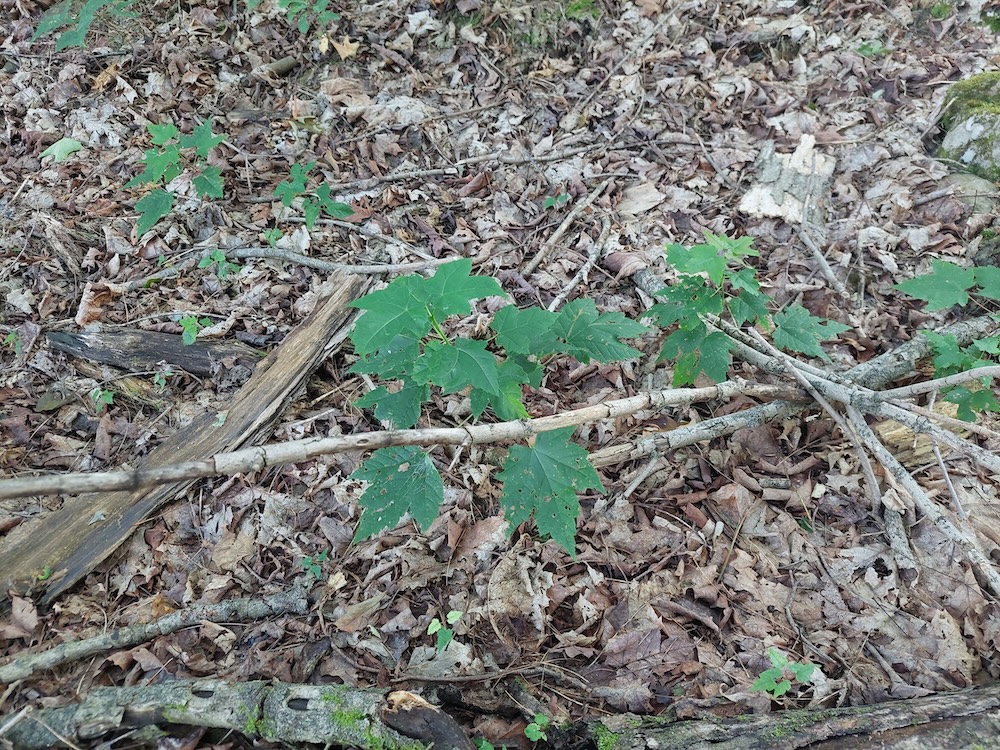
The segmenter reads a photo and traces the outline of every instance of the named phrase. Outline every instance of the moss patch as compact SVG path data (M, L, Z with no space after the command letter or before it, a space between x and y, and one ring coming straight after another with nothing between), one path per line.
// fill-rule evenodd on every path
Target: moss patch
M1000 114L1000 72L989 72L976 75L952 85L946 96L945 112L942 117L942 124L946 130L951 130L955 125L964 121L974 114Z

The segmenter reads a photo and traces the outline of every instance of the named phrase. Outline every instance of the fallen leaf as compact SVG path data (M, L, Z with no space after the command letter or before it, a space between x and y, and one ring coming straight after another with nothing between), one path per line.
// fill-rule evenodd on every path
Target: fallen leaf
M346 60L356 55L360 47L360 42L352 42L346 34L341 40L331 42L334 48L342 60Z

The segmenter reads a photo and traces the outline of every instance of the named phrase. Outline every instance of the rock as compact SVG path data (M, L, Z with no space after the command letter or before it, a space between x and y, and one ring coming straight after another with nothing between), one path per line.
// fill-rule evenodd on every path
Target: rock
M947 133L938 151L938 159L956 163L973 174L995 182L1000 180L1000 72L991 72L973 76L952 86L947 95L942 121Z

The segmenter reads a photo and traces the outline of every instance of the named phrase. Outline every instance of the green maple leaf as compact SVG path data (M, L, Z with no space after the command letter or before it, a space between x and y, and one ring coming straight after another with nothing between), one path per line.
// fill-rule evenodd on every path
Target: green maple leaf
M472 339L458 339L451 343L431 340L425 347L423 356L418 359L414 368L413 378L418 382L438 384L445 393L454 393L462 390L470 385L496 396L500 395L496 357L486 350L486 342Z
M621 343L619 339L636 337L648 332L647 328L619 312L598 313L594 301L589 299L577 299L564 306L551 328L552 333L562 339L566 345L563 350L585 365L593 359L602 362L622 361L642 355L638 350Z
M171 211L174 198L173 194L163 189L158 189L151 192L136 203L135 208L139 211L141 216L137 224L136 233L140 236L153 227L160 219Z
M214 166L205 166L200 173L193 180L193 184L200 197L207 198L223 198L223 181L221 177L221 169Z
M987 389L972 390L965 387L957 387L950 390L945 396L945 400L958 405L957 414L958 418L968 422L975 422L979 413L985 410L993 412L1000 411L1000 405L991 390Z
M198 157L202 159L207 159L210 150L225 140L225 135L213 135L212 128L211 118L194 128L190 135L183 135L178 139L179 145L183 148L194 148Z
M536 307L520 310L514 305L508 305L497 312L490 326L496 334L497 343L507 352L514 354L543 356L561 349L561 342L550 330L560 314Z
M542 369L539 365L514 355L501 363L498 368L499 394L493 394L475 387L470 394L472 412L477 420L488 407L496 416L502 420L512 420L530 417L522 401L522 388L524 384L540 385Z
M513 446L497 478L504 483L501 503L511 530L533 516L539 533L554 540L575 557L576 518L579 514L578 493L591 489L604 490L599 478L587 458L587 451L569 441L573 431L572 427L539 434L533 446Z
M361 408L369 408L374 407L374 412L377 419L391 421L394 428L407 429L415 426L419 419L421 406L430 396L429 387L425 384L405 384L402 388L395 392L390 392L383 386L379 386L354 403Z
M708 377L717 383L726 380L731 362L731 357L730 353L735 344L729 337L718 331L709 334L699 346L700 362L700 367Z
M952 334L941 334L931 331L925 331L924 335L930 342L935 355L933 361L936 376L942 376L963 371L973 366L968 353L961 348L956 337Z
M440 321L452 314L468 314L471 310L471 301L491 296L508 297L497 280L491 277L470 276L472 265L471 259L460 259L439 266L433 277L427 278L416 277L417 287L422 298L435 318Z
M157 124L151 123L147 125L147 129L151 136L151 142L155 145L164 145L175 138L180 134L176 126L169 122L162 124Z
M985 297L996 300L1000 298L1000 268L992 266L983 266L974 268L975 280L980 287L979 294Z
M803 306L793 305L774 315L773 320L775 327L773 338L775 345L783 349L817 357L829 362L829 357L819 345L820 341L832 339L842 332L849 330L848 326L813 316Z
M161 150L151 149L146 151L143 158L146 166L143 172L125 184L124 188L131 188L142 184L159 182L162 178L167 183L181 172L180 162L181 155L177 145L170 145Z
M276 186L274 193L274 197L280 199L283 205L289 208L295 198L305 192L307 175L315 166L316 162L313 161L303 167L297 163L292 165L289 178L283 181Z
M493 295L506 296L498 282L491 277L470 277L471 259L461 259L440 266L433 277L407 276L396 278L384 289L373 292L349 304L367 311L357 322L351 335L356 351L364 355L381 347L398 335L408 335L419 339L426 335L434 324L453 314L471 312L471 300Z
M399 335L417 340L421 339L431 330L432 322L428 315L424 295L420 292L419 283L422 279L415 276L402 276L395 279L384 289L372 292L357 300L352 301L350 305L367 311L357 320L351 333L352 342L357 353L364 356L389 344Z
M419 338L412 336L399 335L373 352L367 355L349 368L349 372L355 373L378 374L382 380L400 378L411 372L414 363L420 355Z
M694 316L706 314L719 315L723 310L723 296L720 289L710 287L702 276L681 276L675 283L659 291L656 296L664 301L651 307L649 313L655 316L660 325L665 327L678 322L690 320Z
M428 529L436 518L443 499L443 482L428 454L416 447L385 447L374 452L349 478L369 482L369 486L358 501L363 511L354 538L355 542L365 539L386 529L395 527L409 513L423 530Z
M355 213L353 208L349 205L342 202L332 200L330 196L331 190L330 186L325 183L317 187L315 193L324 212L336 219L345 219L350 217Z
M895 288L911 296L926 302L928 310L937 310L968 303L969 298L968 291L974 284L976 279L975 272L971 269L964 269L954 264L936 259L932 261L932 272L894 285Z
M667 248L667 261L681 273L691 275L699 275L703 273L717 286L721 285L724 278L727 262L726 258L721 256L717 248L709 245L696 245L689 248L679 244L669 244Z

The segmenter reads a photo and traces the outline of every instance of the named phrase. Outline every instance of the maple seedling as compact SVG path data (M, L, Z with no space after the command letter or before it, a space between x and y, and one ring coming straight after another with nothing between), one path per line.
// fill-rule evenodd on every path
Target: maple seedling
M546 715L540 713L536 713L532 722L525 727L524 732L526 738L534 742L542 740L547 740L546 730L550 727L551 721Z
M1000 268L989 266L978 266L966 269L945 261L933 259L931 272L897 283L894 288L926 303L929 311L967 305L974 295L982 300L1000 301ZM934 354L933 361L935 377L941 377L993 364L1000 353L1000 337L995 336L977 340L962 348L954 335L924 331L923 335L930 341ZM1000 404L989 387L988 379L980 378L978 387L959 386L942 391L944 399L958 406L957 416L966 421L974 421L981 411L1000 411Z
M656 293L661 301L649 310L661 326L674 328L664 341L659 359L674 361L673 383L678 386L693 384L701 372L717 383L726 379L732 358L733 341L721 331L710 329L707 319L713 316L727 318L737 326L752 324L772 333L773 344L780 348L830 361L819 343L848 330L848 326L813 316L801 305L791 305L772 315L768 313L772 299L762 292L753 269L746 265L746 258L759 255L750 237L734 238L716 235L705 231L705 243L689 247L677 244L667 245L667 260L678 272L677 281Z
M789 691L792 686L793 681L803 685L808 683L812 678L816 665L806 662L801 663L789 661L788 657L776 648L772 647L767 651L772 667L762 672L755 682L750 687L750 692L765 692L773 699L777 699Z
M427 635L436 635L436 642L435 646L438 653L442 652L450 643L453 639L455 634L452 627L462 618L463 612L459 610L450 610L445 617L447 624L443 624L438 618L433 618L428 625L427 630Z
M198 264L198 268L208 268L215 264L217 277L222 279L231 274L239 272L242 268L239 264L233 263L226 258L225 254L220 248L216 248L200 260Z
M291 207L296 199L302 197L301 206L307 228L312 229L322 211L334 219L347 219L355 213L350 205L332 199L330 186L326 183L320 184L309 196L307 186L309 172L317 165L314 161L304 166L292 164L289 177L279 183L274 190L274 197L282 202L284 206Z
M184 344L189 346L195 344L199 332L205 327L211 325L211 319L205 317L199 318L194 315L188 315L181 318L178 322L182 330L182 340Z
M382 382L355 405L373 409L376 417L402 429L415 426L434 388L445 394L468 393L473 419L481 419L488 410L503 421L529 417L522 399L524 387L539 387L542 375L541 358L562 353L583 362L609 362L637 357L641 353L621 341L643 335L649 329L617 312L598 313L592 300L576 299L557 312L536 308L520 310L513 306L502 307L490 325L492 339L449 338L444 326L449 317L470 313L472 300L507 296L495 278L470 275L472 260L461 259L440 266L432 278L415 275L396 277L388 286L350 303L363 310L350 335L359 358L350 371L375 376ZM512 530L533 516L539 532L573 553L580 492L604 489L584 450L570 441L572 427L539 434L530 446L513 446L498 477L504 484L500 502ZM394 526L408 515L424 530L436 519L443 497L443 482L429 454L419 447L388 447L375 451L351 477L369 484L360 500L362 514L355 536L356 542Z
M105 408L114 403L114 391L98 386L91 390L89 396L98 413L103 412Z
M322 576L322 565L328 560L329 550L324 550L315 556L304 556L302 562L303 569L318 581Z
M220 168L207 163L209 151L225 140L225 136L213 134L211 119L193 128L192 134L183 135L172 123L147 125L154 147L145 151L143 158L145 165L144 171L125 184L125 189L150 184L168 184L184 170L184 158L192 151L194 155L194 163L199 169L191 182L200 198L221 198L223 194L223 182ZM163 188L155 188L135 204L140 216L136 229L138 235L144 234L173 209L174 193Z

